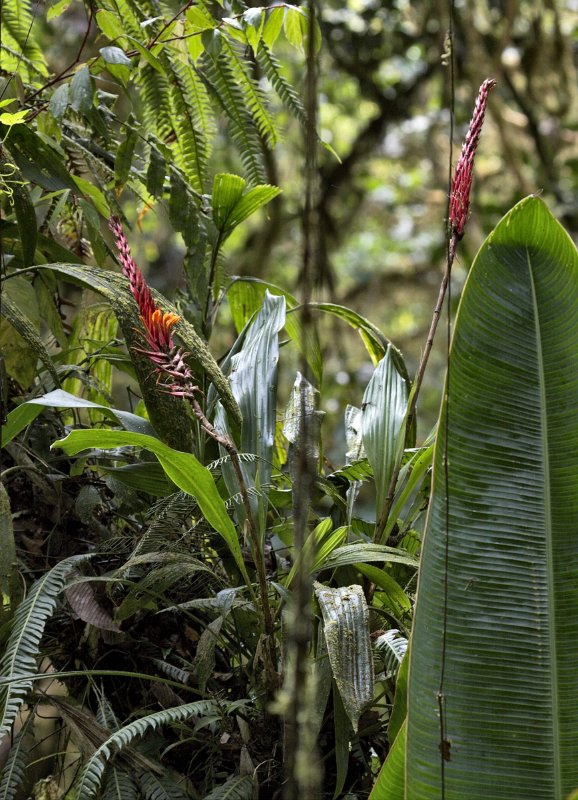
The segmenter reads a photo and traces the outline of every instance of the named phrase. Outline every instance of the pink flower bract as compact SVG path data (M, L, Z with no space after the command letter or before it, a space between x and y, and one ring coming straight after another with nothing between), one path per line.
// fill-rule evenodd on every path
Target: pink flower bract
M494 79L486 79L480 87L472 117L455 171L451 188L449 210L449 222L451 234L457 236L458 239L462 237L468 217L470 194L472 182L474 159L484 119L489 93L496 83Z

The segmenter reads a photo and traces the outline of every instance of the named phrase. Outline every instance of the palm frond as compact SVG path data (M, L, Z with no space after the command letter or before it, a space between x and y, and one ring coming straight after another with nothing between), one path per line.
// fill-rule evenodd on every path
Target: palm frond
M3 0L2 7L2 23L3 29L2 34L3 44L10 48L13 54L19 61L22 56L20 67L28 67L28 71L20 69L20 74L28 72L24 77L31 81L33 73L40 77L48 77L48 70L43 53L33 34L33 18L30 7L30 0ZM2 62L2 69L6 71L10 69L8 64Z
M10 731L11 727L25 696L32 686L32 682L26 678L37 673L37 657L46 622L54 612L58 601L58 596L65 586L69 575L81 562L91 557L87 555L76 555L63 560L44 575L33 585L28 596L18 607L15 613L5 653L0 662L0 675L10 678L19 678L18 682L8 683L0 687L0 713L1 717L0 736Z
M158 777L148 773L141 773L137 779L140 788L145 800L185 800L189 797L169 776L165 775Z
M97 795L102 779L103 773L107 763L117 751L128 747L134 739L156 729L161 726L186 720L193 716L212 716L220 714L220 707L217 702L210 700L200 700L180 706L162 710L138 719L115 732L97 749L88 761L78 782L76 789L76 796L81 797L85 800L91 800Z
M154 69L147 63L139 70L136 82L139 92L139 97L141 102L143 119L146 129L161 140L167 139L173 131L170 84L168 78Z
M391 629L382 634L375 640L374 645L375 649L383 655L386 677L394 676L397 672L405 654L408 646L408 639L404 636L396 629Z
M122 20L123 28L132 36L140 39L142 36L142 28L140 27L141 19L135 4L129 0L112 0L112 4L116 7L118 18ZM99 3L104 8L108 7L106 3Z
M102 800L138 800L139 796L138 788L128 773L122 769L112 764L107 767L104 785L102 793Z

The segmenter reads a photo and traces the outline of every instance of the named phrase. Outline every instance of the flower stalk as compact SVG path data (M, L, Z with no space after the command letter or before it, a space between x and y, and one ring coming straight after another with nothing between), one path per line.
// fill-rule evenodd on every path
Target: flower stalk
M451 183L448 212L448 240L446 265L428 334L409 399L405 427L406 432L411 429L415 418L417 402L441 313L450 278L458 243L463 237L468 218L474 161L485 116L489 93L496 84L495 79L486 79L480 86L473 113ZM385 529L393 501L401 464L397 463L392 476L381 515L376 526L375 540L379 543Z

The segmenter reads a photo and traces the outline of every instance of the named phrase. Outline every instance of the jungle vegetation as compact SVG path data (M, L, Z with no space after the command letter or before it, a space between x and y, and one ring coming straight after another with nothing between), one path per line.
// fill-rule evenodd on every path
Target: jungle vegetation
M575 800L578 796L578 252L578 113L576 4L571 0L529 2L357 0L258 5L240 0L49 0L3 0L0 52L1 350L0 619L0 800L315 800Z

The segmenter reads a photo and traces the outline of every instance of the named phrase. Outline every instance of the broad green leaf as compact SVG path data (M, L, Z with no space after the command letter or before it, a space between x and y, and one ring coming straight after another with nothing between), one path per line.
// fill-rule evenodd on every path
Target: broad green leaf
M306 333L300 319L300 307L295 297L277 286L255 278L245 277L236 277L227 290L227 296L234 322L239 333L242 329L261 306L267 290L274 295L280 295L284 297L286 302L287 314L285 322L285 330L300 352L304 354L316 380L320 385L322 378L322 357L319 339L315 326L309 326Z
M260 532L264 534L268 489L271 481L273 454L276 428L276 402L279 349L278 335L285 322L285 298L266 293L264 304L246 332L241 349L230 360L229 380L234 397L241 411L243 422L241 441L241 452L254 454L257 458L254 462L241 464L248 486L257 488L260 496L252 503L257 512L257 521ZM238 492L238 485L231 469L225 469L224 474L229 489L233 495Z
M285 9L284 25L284 29L287 40L296 48L303 49L303 40L307 33L308 23L307 17L304 11L297 7L287 5Z
M0 150L0 166L5 180L9 175L9 185L18 228L23 262L24 266L30 266L34 261L37 239L37 222L34 208L26 182L14 164L4 144Z
M361 432L364 449L374 474L376 489L376 519L380 518L395 467L402 455L403 441L399 442L405 431L404 421L407 409L408 387L407 383L397 369L391 347L388 346L385 356L379 363L364 393L361 414Z
M360 715L373 698L373 663L369 633L369 612L362 589L358 584L349 587L331 588L315 582L314 589L323 617L323 628L334 679L337 686L346 712L354 731L357 732Z
M115 181L118 186L123 186L127 181L129 177L135 150L139 136L134 126L134 119L129 118L126 134L117 151L115 161Z
M162 197L164 192L164 185L166 174L166 161L164 155L155 145L150 144L150 156L149 163L146 175L146 185L147 191L155 197Z
M145 492L156 497L163 497L172 493L175 491L175 487L168 479L164 471L158 463L152 462L129 464L119 467L100 467L101 471L124 484L138 491Z
M229 221L234 209L242 196L247 182L241 177L237 175L220 173L216 175L213 182L212 199L213 219L217 228L223 232L231 226Z
M381 769L368 800L405 800L405 768L406 750L407 724L404 720L403 725L396 738ZM462 796L466 800L466 794Z
M0 114L0 123L7 126L19 125L24 123L26 117L29 112L26 108L25 110L14 112L4 112Z
M70 104L74 111L83 114L87 114L93 109L94 95L95 90L93 79L87 66L84 66L76 72L70 83L69 95L70 99Z
M73 176L73 179L76 185L82 194L91 200L99 214L105 218L110 217L110 209L107 201L102 191L93 183L88 180L77 176Z
M257 8L250 8L245 11L243 15L243 19L246 24L244 31L248 41L254 51L256 51L263 32L265 20L265 12L264 8L259 7Z
M29 125L21 125L12 127L9 140L10 154L25 178L31 182L39 185L48 191L54 191L65 188L71 188L78 193L78 189L72 177L65 167L63 158L55 143L50 143L46 136L40 137Z
M56 441L52 446L62 448L67 454L72 455L89 448L112 449L122 446L130 446L143 447L156 455L167 475L181 490L194 496L205 518L224 539L245 580L249 582L235 528L227 513L225 505L217 489L212 476L208 469L199 462L192 453L185 453L171 448L152 436L126 431L113 431L102 429L74 430L64 439Z
M397 618L412 611L411 601L403 589L392 576L384 570L369 564L357 563L354 565L360 572L377 586L380 594L385 596L383 603L384 607L389 607L394 616Z
M47 20L50 21L53 19L58 17L66 11L71 4L72 0L56 0L56 2L52 2L49 7L47 11Z
M324 568L324 563L333 551L342 544L347 534L347 528L343 526L333 530L332 519L326 518L319 523L307 538L304 544L303 553L298 556L284 582L286 588L290 587L297 573L301 569L303 563L310 563L312 574Z
M265 24L262 33L262 38L268 48L272 48L280 33L283 25L285 11L283 7L274 7L267 10L267 14Z
M233 209L228 220L228 228L234 228L281 193L281 189L271 185L263 184L252 188L239 200Z
M198 6L194 6L186 10L186 19L191 32L201 32L207 30L211 30L215 28L217 24L216 20L208 13L204 7Z
M131 60L120 47L114 46L107 46L99 49L99 51L102 57L107 64L122 65L132 67L133 63Z
M400 374L409 382L409 377L402 355L375 325L351 309L332 303L312 303L311 308L337 317L358 331L375 367L385 355L387 348L391 347L392 358Z
M133 413L103 405L74 395L61 389L57 389L37 398L25 402L12 414L21 409L38 407L98 409L120 423L126 430L135 433L146 434L150 436L156 436L154 429L148 420Z
M7 444L38 416L41 411L41 407L36 407L26 404L22 404L10 412L7 416L6 422L1 428L1 448Z
M578 780L578 257L575 246L538 197L527 197L509 212L484 243L473 264L460 302L451 351L448 416L443 404L435 453L433 493L423 551L411 650L407 753L407 797L439 800L441 790L441 752L445 751L445 796L448 800L502 798L560 800L576 787ZM438 694L442 691L445 742L441 743Z
M121 21L119 17L111 11L99 9L96 13L96 21L99 28L109 39L114 41L119 39L123 39L126 34Z
M417 559L408 553L400 549L372 543L359 542L352 544L348 544L338 548L326 559L325 569L333 569L342 566L365 562L382 562L406 564L417 568L418 564Z
M57 120L61 119L69 105L69 83L63 83L55 90L50 99L49 106L50 111Z
M148 64L160 74L164 76L166 72L161 61L148 49L142 45L142 43L132 36L127 35L126 38L135 48Z

